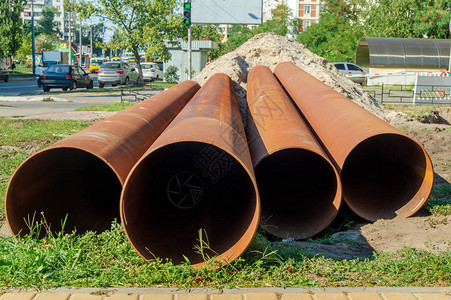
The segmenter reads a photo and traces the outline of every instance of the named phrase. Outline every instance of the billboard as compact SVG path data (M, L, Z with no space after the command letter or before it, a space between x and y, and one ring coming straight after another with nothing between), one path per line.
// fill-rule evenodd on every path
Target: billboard
M262 23L262 0L191 0L191 23L196 24L253 24L257 25Z

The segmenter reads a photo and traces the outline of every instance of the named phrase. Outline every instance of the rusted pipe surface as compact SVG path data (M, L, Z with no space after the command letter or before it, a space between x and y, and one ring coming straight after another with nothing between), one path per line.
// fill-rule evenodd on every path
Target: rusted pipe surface
M212 256L218 255L217 260L228 261L236 258L243 253L251 241L257 229L260 211L258 193L241 117L232 82L226 74L215 74L199 91L143 156L134 167L126 181L121 198L121 220L128 238L135 249L146 260L157 257L170 259L176 264L184 262L186 256L193 265L199 266L204 263L204 258L193 248L200 245L199 229L202 233L202 241L207 241L213 252L206 249L205 254Z
M427 153L421 145L389 124L375 116L291 63L280 63L275 70L275 74L297 105L311 126L336 162L342 181L344 200L355 213L365 219L371 221L382 219L401 218L410 216L419 210L426 201L430 193L433 183L433 170L431 161Z
M37 221L41 220L41 211L52 231L61 231L61 220L67 218L65 230L69 232L76 228L79 233L89 230L102 231L109 228L114 218L119 218L119 202L122 185L131 168L181 110L200 87L196 82L184 82L93 125L46 148L29 157L17 168L10 181L7 189L5 203L7 221L13 234L25 234L29 231L25 223L33 219Z
M268 67L262 66L256 66L248 73L247 100L249 109L247 134L261 199L261 217L260 224L267 232L282 238L292 237L296 239L300 239L313 236L327 227L337 215L342 196L339 175L281 86Z

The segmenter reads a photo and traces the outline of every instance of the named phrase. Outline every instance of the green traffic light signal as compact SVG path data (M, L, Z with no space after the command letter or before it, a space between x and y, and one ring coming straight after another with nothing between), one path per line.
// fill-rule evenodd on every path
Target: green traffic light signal
M184 8L187 9L191 9L191 4L189 3L184 3Z

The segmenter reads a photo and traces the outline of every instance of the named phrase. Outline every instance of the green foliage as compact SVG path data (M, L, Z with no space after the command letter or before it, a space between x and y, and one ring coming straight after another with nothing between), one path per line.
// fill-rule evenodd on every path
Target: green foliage
M161 0L157 1L139 0L101 0L96 2L88 0L82 0L76 4L72 4L67 0L65 0L65 6L76 11L83 18L87 18L91 16L99 16L108 19L114 26L121 38L119 48L127 49L132 52L138 64L138 68L140 80L142 80L142 71L139 58L139 51L146 51L146 56L159 56L164 60L170 58L170 54L164 43L165 40L174 40L180 37L183 31L182 19L181 14L177 13L175 9L181 5L180 0Z
M55 38L58 36L62 36L62 34L56 21L54 21L55 15L58 11L55 6L53 7L45 6L42 11L42 15L39 21L37 22L35 30L35 35L45 34L49 36L54 36Z
M35 39L36 48L37 50L48 51L56 50L58 42L58 41L55 35L50 35L43 33L38 36Z
M338 0L330 0L327 3L321 16L321 21L311 26L304 32L299 35L297 40L317 55L324 57L330 61L353 61L357 44L361 37L363 37L363 27L357 22L357 17L360 11L358 6L352 1Z
M280 4L272 11L272 18L266 21L261 25L256 27L253 31L253 35L266 32L273 32L279 35L283 36L287 35L288 31L288 27L290 24L289 17L292 13L290 8L285 5Z
M32 52L32 46L31 31L30 33L24 34L23 33L22 40L20 47L17 52L17 57L22 60L26 60L28 56L31 56Z
M21 15L27 0L2 0L0 3L0 55L10 56L14 56L19 48L22 42L22 37L23 29Z
M449 24L451 17L451 4L449 0L431 0L421 1L417 0L418 5L410 25L412 26L416 37L439 38L451 38L451 35L449 31Z
M179 69L175 66L169 66L169 67L165 69L164 77L166 82L173 83L175 83L179 81L179 77L177 73Z

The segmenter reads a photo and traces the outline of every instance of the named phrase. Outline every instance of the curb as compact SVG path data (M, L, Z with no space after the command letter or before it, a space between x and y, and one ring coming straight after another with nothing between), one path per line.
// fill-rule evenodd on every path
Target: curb
M195 289L181 290L164 288L143 288L95 289L91 288L71 289L59 288L54 290L41 293L29 292L15 292L5 291L0 295L0 300L119 300L123 299L132 300L451 300L450 288L380 288L376 288L341 288L309 289L289 288L285 289L277 288L233 289L217 290L197 288Z
M29 77L19 78L15 78L9 77L9 81L28 81L37 80L33 77Z

